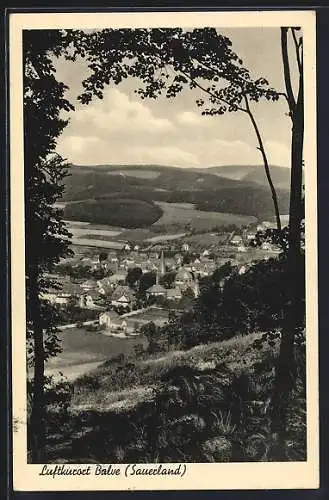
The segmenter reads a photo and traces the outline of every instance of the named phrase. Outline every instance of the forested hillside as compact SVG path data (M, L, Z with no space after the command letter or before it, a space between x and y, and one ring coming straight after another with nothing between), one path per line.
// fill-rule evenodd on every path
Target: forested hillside
M263 166L243 165L224 165L226 166L211 167L206 170L210 173L230 179L239 180L247 182L253 182L267 187L267 180ZM273 164L270 168L271 176L276 187L284 189L289 189L290 185L290 169L285 167L275 166Z
M65 210L65 217L69 219L95 221L95 215L98 210L97 222L104 221L104 209L112 211L111 222L107 220L107 224L123 225L125 227L142 227L155 221L161 216L155 208L153 202L160 201L170 203L194 203L197 210L212 211L253 216L260 219L269 218L273 215L272 199L268 187L256 182L226 178L210 173L206 168L202 171L198 170L158 166L126 166L94 166L72 167L70 176L66 182L64 197L65 202L80 201L72 206L68 204ZM122 218L123 210L122 202L116 201L122 199L131 204L135 199L136 215L140 212L141 207L145 207L145 202L151 206L150 213L146 218L141 214L141 225L135 226L139 219L139 215L130 223L135 225L125 225ZM285 189L278 189L279 204L281 213L287 213L289 202L289 191ZM90 204L90 200L102 200L101 204ZM257 175L251 171L250 177ZM90 216L91 206L93 215ZM107 204L102 203L107 199ZM89 200L87 204L82 202Z
M162 209L157 205L140 200L136 200L125 198L111 198L104 200L91 200L73 203L66 206L64 213L65 217L71 220L76 220L117 226L121 226L126 228L147 227L157 221L162 215Z

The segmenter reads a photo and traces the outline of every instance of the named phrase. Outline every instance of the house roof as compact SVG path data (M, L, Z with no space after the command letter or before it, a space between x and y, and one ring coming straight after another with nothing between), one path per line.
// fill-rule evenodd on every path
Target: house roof
M167 291L163 286L159 284L156 284L152 286L148 289L149 294L150 293L167 293Z
M174 298L179 297L179 299L182 295L182 293L180 289L181 288L176 287L175 288L167 290L167 298Z
M133 300L134 296L134 294L132 290L127 286L118 286L113 292L112 296L112 300L117 300L124 296L129 300Z
M105 316L109 318L110 318L111 321L119 321L121 320L121 316L117 313L114 311L107 311L103 313L98 317L100 318Z
M101 298L99 292L97 291L92 290L86 294L87 298L88 296L91 297L93 299L99 299Z
M65 294L76 295L80 295L82 292L81 288L79 285L72 283L65 283L62 288L62 290L59 290L59 293Z
M91 287L89 288L95 287L97 286L97 282L94 280L90 279L88 280L84 282L83 282L81 286L84 287Z
M109 277L106 277L102 279L98 281L97 280L97 285L101 287L107 286L109 283Z
M109 277L109 282L113 283L114 282L122 280L125 280L127 276L127 272L123 270L124 271L119 271L114 274L113 275Z
M191 273L185 269L180 269L177 273L175 280L185 280L183 281L189 280L193 280L193 277Z
M103 284L105 285L101 285L99 290L101 291L101 289L104 290L105 295L109 296L110 295L112 294L112 290L110 286Z

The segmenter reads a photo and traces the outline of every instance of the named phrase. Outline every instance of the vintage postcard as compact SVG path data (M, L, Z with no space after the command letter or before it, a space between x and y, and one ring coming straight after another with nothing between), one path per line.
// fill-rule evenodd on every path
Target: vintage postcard
M319 488L317 257L315 11L236 12L12 13L9 20L10 80L10 132L13 431L13 489L22 491L116 490L199 490Z

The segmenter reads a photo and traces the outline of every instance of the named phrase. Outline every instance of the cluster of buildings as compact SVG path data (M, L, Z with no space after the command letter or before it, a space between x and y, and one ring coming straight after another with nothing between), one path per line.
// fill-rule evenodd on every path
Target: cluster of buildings
M106 260L87 258L93 264L89 267L93 270L103 268L107 274L104 278L97 280L93 278L72 281L71 277L56 275L56 279L60 282L60 288L54 288L43 294L43 298L48 300L52 303L64 306L70 304L76 305L82 308L99 309L110 306L115 309L129 311L135 309L137 301L136 294L138 283L133 287L127 285L127 277L130 270L136 268L140 269L141 277L147 273L155 274L155 283L145 290L146 299L161 297L169 301L179 301L188 289L197 298L200 292L199 285L199 279L212 274L218 265L215 261L208 257L207 254L191 259L188 264L184 264L182 254L178 254L171 257L165 257L163 250L160 255L156 253L151 253L147 256L139 255L137 260L133 252L120 258L116 254L114 263L115 267L111 265L114 257L110 254ZM161 284L162 278L168 273L172 273L174 277L170 285ZM75 259L67 262L73 267L86 264L86 257L78 261ZM141 266L142 261L145 265Z
M159 249L153 248L144 249L137 245L126 244L123 250L113 250L87 255L80 247L80 254L64 262L67 269L87 269L90 277L86 279L76 277L71 279L69 271L65 276L57 274L54 276L61 286L49 290L42 295L46 300L63 307L70 305L77 306L83 309L93 309L100 322L108 331L118 331L122 333L136 332L136 323L140 326L146 319L142 309L155 303L159 305L153 310L152 321L161 325L169 309L174 307L186 295L196 299L200 293L199 280L212 275L214 271L228 260L227 255L219 257L211 248L204 247L197 253L191 244L184 242L177 251L164 252L163 247ZM244 231L240 234L232 233L225 243L240 262L248 262L247 250L257 231L270 228L269 224L264 223L258 226ZM144 294L141 300L139 284L146 273L152 273L154 282L144 290ZM132 284L127 278L132 269L139 269L139 278ZM264 242L262 250L269 253L278 251L271 245ZM95 278L95 271L102 271L100 279ZM166 279L167 273L171 274L171 280ZM245 268L242 264L241 273L245 272Z
M120 315L117 312L112 310L103 312L99 315L99 325L104 328L104 333L110 335L121 336L134 335L139 334L141 327L153 321L154 325L160 327L165 325L168 321L169 315L167 310L155 306L151 306L143 310L134 311Z

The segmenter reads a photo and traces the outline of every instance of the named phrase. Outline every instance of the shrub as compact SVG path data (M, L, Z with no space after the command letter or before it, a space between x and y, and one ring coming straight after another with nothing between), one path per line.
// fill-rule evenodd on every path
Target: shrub
M75 385L78 387L83 387L87 389L88 390L96 390L100 389L101 386L99 378L95 375L83 375L76 380Z

